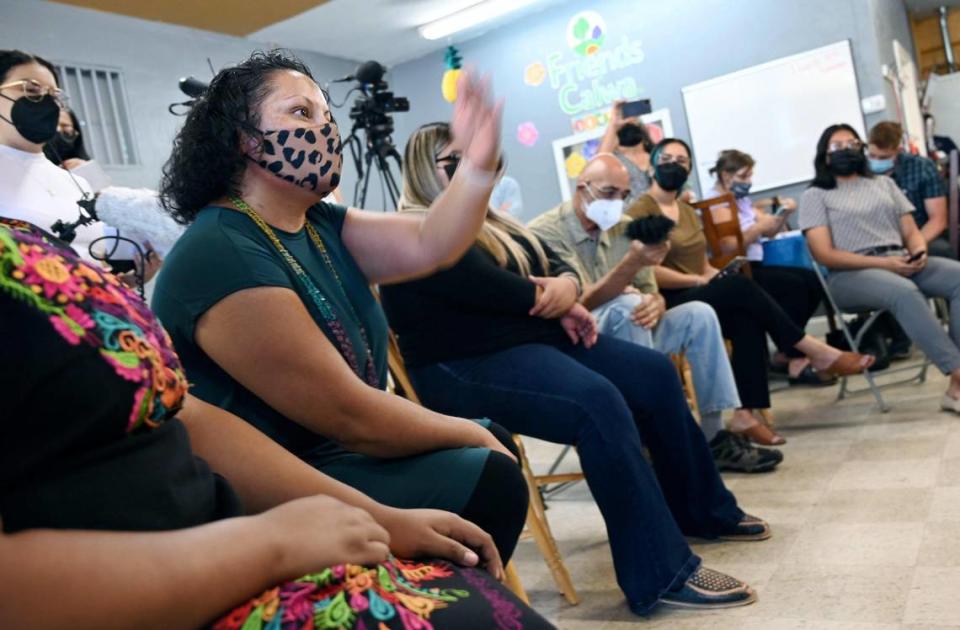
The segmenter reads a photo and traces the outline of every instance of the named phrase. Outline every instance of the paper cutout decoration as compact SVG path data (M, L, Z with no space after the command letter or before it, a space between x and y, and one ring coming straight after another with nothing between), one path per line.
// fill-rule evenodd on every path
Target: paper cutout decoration
M452 103L457 99L457 82L461 72L462 62L462 58L458 50L454 46L450 46L445 51L444 58L446 69L443 76L441 86L441 91L445 100Z
M536 87L543 83L547 75L546 69L541 62L537 61L530 64L524 69L524 83L527 85Z
M579 152L572 152L566 159L564 163L567 176L570 179L577 179L589 161Z
M567 44L577 54L585 57L595 54L603 44L606 36L606 25L604 19L595 11L586 10L576 14L569 21L567 27Z
M517 130L517 139L519 143L527 147L531 147L535 145L539 137L539 132L534 123L532 122L525 122L518 125Z

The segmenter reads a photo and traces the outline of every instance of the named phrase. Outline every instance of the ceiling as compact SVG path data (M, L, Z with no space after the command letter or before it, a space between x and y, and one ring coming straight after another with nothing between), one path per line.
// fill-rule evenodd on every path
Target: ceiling
M457 34L451 38L431 41L422 38L417 31L417 27L477 3L480 0L331 0L324 4L250 34L251 38L288 47L310 50L328 55L360 61L373 59L390 66L441 50L452 42L461 42L565 0L540 0L522 9Z
M946 6L952 9L960 8L960 0L903 0L911 14L918 17L925 17L937 12L940 6Z
M327 2L329 0L164 0L160 1L106 0L55 0L60 3L156 21L239 36L245 36L264 27Z

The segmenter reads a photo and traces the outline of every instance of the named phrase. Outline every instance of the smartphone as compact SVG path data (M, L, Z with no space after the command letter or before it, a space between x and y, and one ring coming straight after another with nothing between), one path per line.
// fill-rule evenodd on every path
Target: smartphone
M749 261L745 256L737 256L726 264L712 280L721 279L738 272L743 265Z
M784 213L785 209L777 195L772 198L771 211L771 216L777 217Z
M921 259L926 254L926 250L921 250L916 253L908 258L906 262L911 263L915 262Z
M651 113L652 108L650 99L640 99L636 100L624 102L620 106L623 119L637 117Z

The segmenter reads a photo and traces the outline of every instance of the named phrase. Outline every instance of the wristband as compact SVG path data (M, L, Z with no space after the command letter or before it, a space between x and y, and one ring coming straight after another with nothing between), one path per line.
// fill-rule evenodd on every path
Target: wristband
M483 188L492 188L497 178L497 172L484 170L477 167L467 160L462 159L456 170L455 177L464 181L464 183L474 187Z

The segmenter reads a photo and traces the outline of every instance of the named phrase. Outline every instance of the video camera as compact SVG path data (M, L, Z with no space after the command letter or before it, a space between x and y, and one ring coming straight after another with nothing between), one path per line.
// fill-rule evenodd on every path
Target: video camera
M365 129L369 139L374 145L379 140L388 139L394 130L393 118L388 114L397 112L402 113L411 110L408 98L395 96L393 92L388 90L388 83L382 79L387 69L377 61L369 61L360 65L352 76L360 85L361 96L356 99L349 113L349 117L355 122L354 130Z

